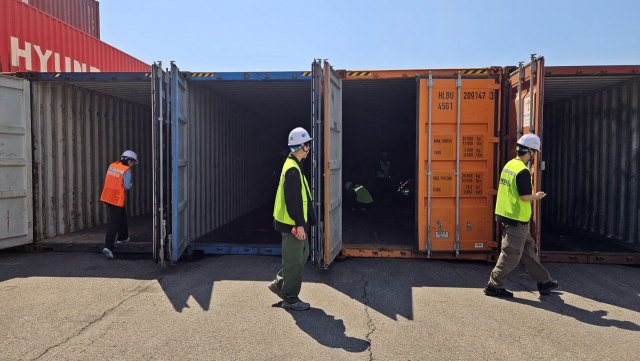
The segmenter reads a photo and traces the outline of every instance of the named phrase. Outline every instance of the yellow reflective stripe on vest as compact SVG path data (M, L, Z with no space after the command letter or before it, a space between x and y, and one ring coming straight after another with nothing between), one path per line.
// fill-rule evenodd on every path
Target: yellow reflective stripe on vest
M279 184L274 205L273 217L279 222L291 225L295 225L295 221L292 220L286 208L286 205L284 197L284 185L286 172L292 168L296 168L300 175L301 185L303 185L301 195L303 201L304 217L306 223L308 220L308 198L313 199L305 176L302 173L297 163L292 158L287 158L283 166Z
M519 173L525 170L529 172L528 168L521 160L513 159L505 165L500 177L498 193L496 204L495 214L522 222L529 222L532 213L531 202L521 201L517 187L516 178Z

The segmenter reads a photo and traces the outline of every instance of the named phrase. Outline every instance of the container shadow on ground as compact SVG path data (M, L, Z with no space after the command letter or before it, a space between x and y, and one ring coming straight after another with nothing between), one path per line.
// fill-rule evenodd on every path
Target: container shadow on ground
M189 307L187 302L192 296L204 311L209 311L216 283L226 281L251 281L264 282L264 292L269 293L266 287L280 269L280 257L260 256L213 256L164 268L156 265L145 256L132 254L122 255L113 260L106 260L102 255L90 253L56 253L24 254L2 251L0 255L0 283L14 278L52 277L120 278L157 281L177 313ZM413 320L413 288L431 288L435 292L440 288L472 288L481 293L493 266L484 263L424 260L370 259L348 259L332 265L328 271L319 271L308 263L305 269L304 283L323 284L394 320L401 318ZM609 305L640 313L640 268L623 266L560 264L545 264L554 278L560 281L562 291ZM616 327L640 332L640 326L623 320L603 319L607 311L594 312L576 307L564 301L561 292L552 296L540 297L540 302L516 298L514 302L571 317L581 322L602 327ZM292 314L301 328L318 340L325 336L314 327L320 324L331 324L334 329L340 329L339 321L319 310L302 315ZM537 293L536 286L521 266L510 274L507 287L514 291ZM333 341L334 342L353 345L349 340Z

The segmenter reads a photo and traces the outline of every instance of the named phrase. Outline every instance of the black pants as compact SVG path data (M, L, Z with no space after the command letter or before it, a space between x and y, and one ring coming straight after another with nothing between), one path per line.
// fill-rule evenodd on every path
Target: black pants
M109 227L108 231L106 235L105 243L105 247L110 250L113 250L116 237L117 234L119 240L126 240L128 237L128 227L126 209L123 207L119 207L111 204L107 204L109 208Z

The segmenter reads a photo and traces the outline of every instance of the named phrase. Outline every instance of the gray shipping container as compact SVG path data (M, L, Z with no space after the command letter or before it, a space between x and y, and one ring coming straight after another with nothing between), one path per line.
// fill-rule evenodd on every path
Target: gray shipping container
M150 98L150 83L147 79L143 87L147 96L137 98L102 92L100 82L46 81L31 81L31 100L33 155L34 235L37 241L79 231L108 223L108 210L106 205L100 201L106 170L111 163L119 159L124 150L131 149L137 152L140 162L133 170L133 187L127 194L125 205L130 218L151 214L152 192L149 186L152 181L151 130L148 123L151 117ZM128 86L122 81L113 83L124 89Z

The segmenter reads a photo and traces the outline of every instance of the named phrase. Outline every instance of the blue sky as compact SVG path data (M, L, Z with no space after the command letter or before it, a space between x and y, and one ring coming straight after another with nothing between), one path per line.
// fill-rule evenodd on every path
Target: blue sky
M546 65L619 65L640 64L640 0L580 1L462 1L456 0L424 1L265 1L243 0L212 1L198 0L101 0L100 4L102 40L146 62L175 60L182 71L268 71L307 70L314 58L327 58L334 68L351 70L472 67L516 65L518 61L528 61L532 52L546 57Z

